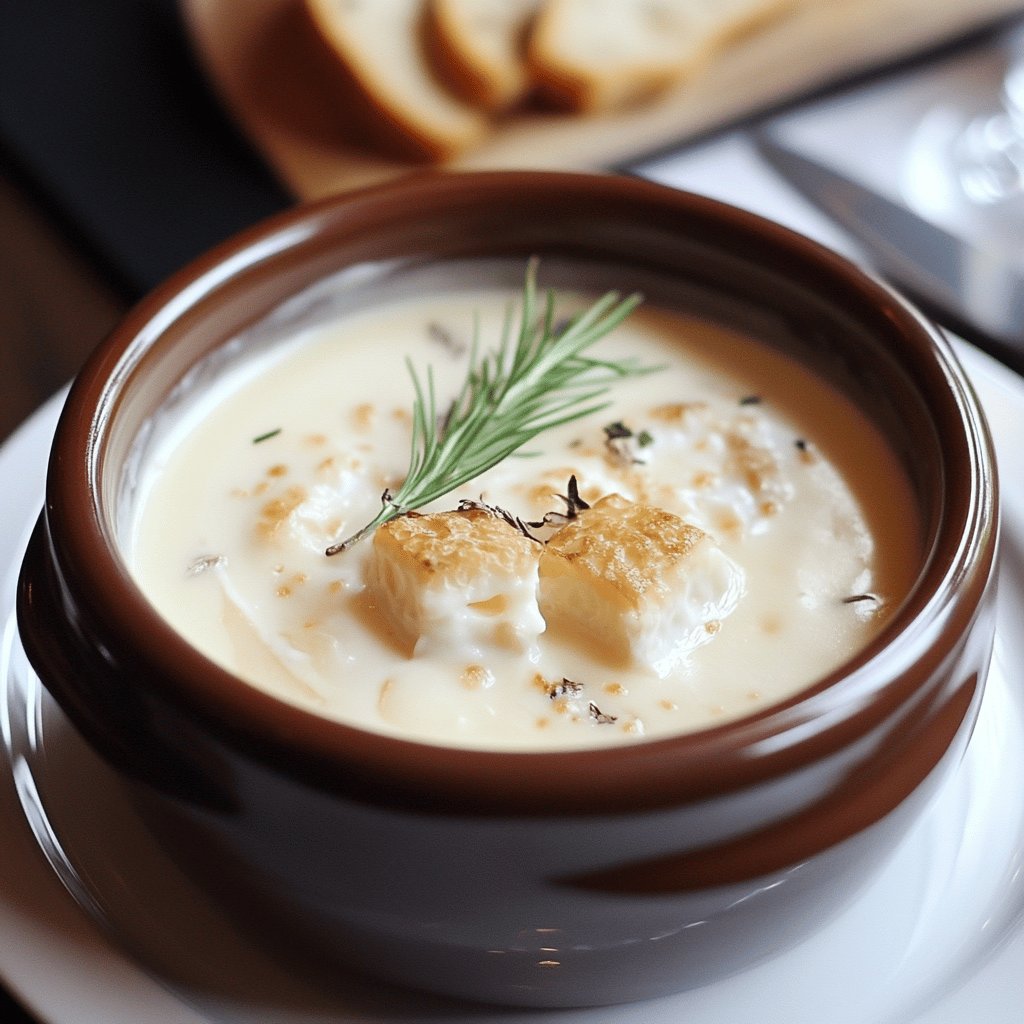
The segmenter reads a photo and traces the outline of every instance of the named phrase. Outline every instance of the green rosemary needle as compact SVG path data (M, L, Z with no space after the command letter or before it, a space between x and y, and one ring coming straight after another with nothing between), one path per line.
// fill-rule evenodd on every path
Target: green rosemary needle
M513 309L507 311L499 347L481 358L479 350L479 324L475 326L466 379L447 411L439 415L432 371L428 365L425 382L407 359L414 391L410 466L403 483L394 494L384 491L381 511L358 532L325 550L328 556L345 551L390 519L429 504L502 461L543 431L603 409L610 404L602 398L615 381L661 369L642 366L631 360L599 360L586 355L586 351L623 321L642 300L636 294L624 299L610 291L566 323L555 324L555 293L548 291L539 314L535 262L531 260L526 272L517 331L513 334Z

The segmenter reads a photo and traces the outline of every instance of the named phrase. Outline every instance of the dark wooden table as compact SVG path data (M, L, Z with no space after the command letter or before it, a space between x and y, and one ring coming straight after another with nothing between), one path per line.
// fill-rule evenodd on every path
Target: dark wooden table
M105 279L67 239L0 165L0 439L5 439L38 406L71 379L93 347L115 323L131 299Z
M129 299L104 279L31 200L0 163L0 440L5 440L27 415L71 378L93 346L120 316ZM0 1019L18 1024L28 1024L32 1020L0 986Z

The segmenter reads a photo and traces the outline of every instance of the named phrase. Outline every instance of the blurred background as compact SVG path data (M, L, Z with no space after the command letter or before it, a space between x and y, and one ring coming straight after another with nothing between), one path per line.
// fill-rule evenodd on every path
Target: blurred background
M408 172L419 166L368 150L350 136L297 46L287 0L5 0L0 7L0 441L72 378L88 354L133 303L193 258L234 233L296 202ZM1017 72L1024 0L797 0L783 19L739 37L692 85L639 105L578 116L529 109L498 118L487 141L450 163L462 167L548 166L621 170L708 192L795 223L819 226L819 238L891 275L947 325L1019 368L1023 349L1016 336L1024 317L1014 306L1024 221L1024 72ZM902 210L925 223L917 262L899 238L882 252L855 218L873 215L894 228L903 227ZM19 1024L31 1020L0 984L0 1009ZM974 263L1000 263L999 289L987 277L978 285ZM845 177L821 187L820 170L829 166ZM957 254L934 266L925 254L948 250ZM961 295L968 264L972 295ZM878 201L861 198L853 186L865 187ZM824 209L839 194L842 209ZM806 167L789 154L808 155Z
M86 355L132 301L203 250L291 201L218 105L197 66L175 0L58 0L43 7L33 0L5 0L0 11L0 437L4 437L44 399L68 382Z
M273 21L291 0L88 0L53 0L43 8L34 0L4 0L0 21L0 433L3 438L42 401L68 381L86 355L129 304L193 257L236 231L301 199L402 172L401 163L376 163L328 137L313 107L330 105L298 79L305 60L276 52L254 34L287 38L287 24ZM461 162L467 166L530 165L641 168L648 154L677 154L751 119L813 104L856 84L946 59L1002 37L1021 4L988 0L926 4L909 0L836 0L827 4L803 1L813 27L816 9L849 19L833 39L816 40L783 23L744 43L685 94L583 122L513 119L482 152Z

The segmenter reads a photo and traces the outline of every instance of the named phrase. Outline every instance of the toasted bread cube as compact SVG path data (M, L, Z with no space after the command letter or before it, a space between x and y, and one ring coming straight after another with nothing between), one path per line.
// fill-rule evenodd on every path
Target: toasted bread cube
M540 608L550 628L565 631L602 651L612 661L645 665L661 676L668 674L691 651L714 636L722 620L735 608L744 586L743 572L720 550L712 537L674 514L652 506L633 503L616 494L602 499L558 531L548 542L540 560Z
M414 645L414 654L435 653L454 656L477 656L489 646L530 652L546 626L537 606L538 564L541 547L505 520L481 507L463 510L421 515L410 513L386 523L376 530L367 570L367 584L385 614Z

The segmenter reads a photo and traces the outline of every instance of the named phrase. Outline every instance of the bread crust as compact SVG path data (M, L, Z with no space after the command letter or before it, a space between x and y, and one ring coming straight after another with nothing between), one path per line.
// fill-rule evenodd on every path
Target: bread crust
M602 112L641 103L695 75L727 45L795 6L801 0L298 0L312 40L312 56L321 63L338 107L338 117L355 141L403 161L443 163L483 143L502 113L531 97L552 108L574 113Z
M496 11L476 0L428 0L426 22L428 46L432 61L438 73L450 88L469 102L491 112L501 112L523 101L530 91L531 83L525 55L526 42L536 13L543 0L503 0Z
M384 60L355 24L352 3L377 3L381 0L349 0L348 5L335 0L302 0L301 6L310 29L312 44L330 79L340 108L340 120L357 130L374 148L398 158L419 162L436 162L450 159L480 143L490 130L487 117L449 92L433 72L424 38L425 0L410 0L403 23L391 25L390 29L409 49L410 57L404 68L396 69L393 61ZM398 74L409 75L409 83L404 85L396 79Z

